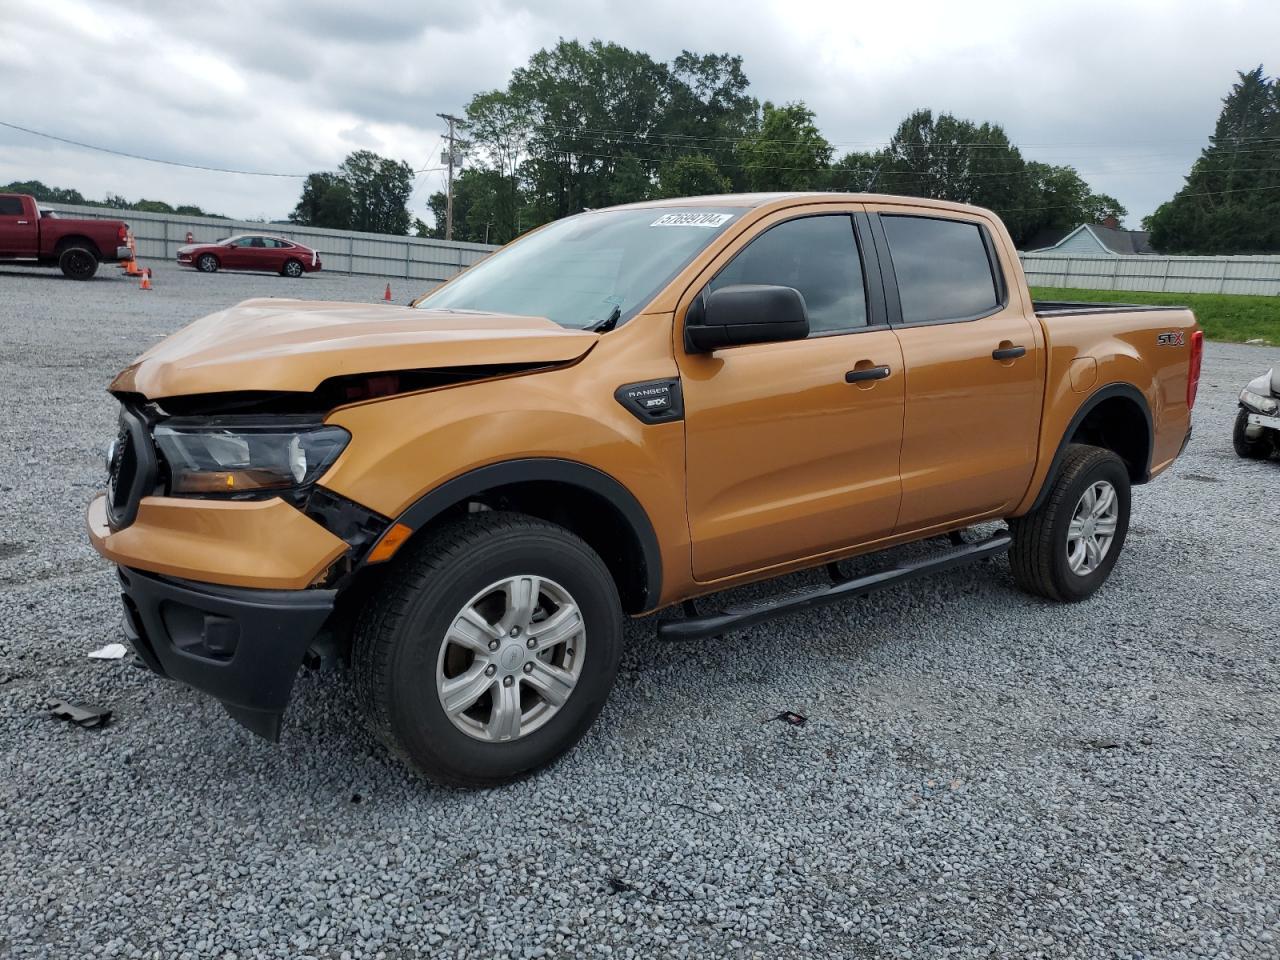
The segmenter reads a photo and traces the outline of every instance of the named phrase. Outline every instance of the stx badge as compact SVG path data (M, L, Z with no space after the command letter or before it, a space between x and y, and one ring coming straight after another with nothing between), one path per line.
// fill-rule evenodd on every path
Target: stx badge
M1185 341L1183 330L1162 333L1157 336L1157 344L1163 346L1183 346Z

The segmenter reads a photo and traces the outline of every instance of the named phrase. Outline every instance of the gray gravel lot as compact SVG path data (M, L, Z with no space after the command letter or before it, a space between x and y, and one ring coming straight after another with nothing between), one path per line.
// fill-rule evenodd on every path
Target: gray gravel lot
M1151 957L1280 955L1280 700L1277 463L1244 463L1231 452L1230 426L1239 387L1280 359L1278 349L1209 345L1191 447L1169 475L1138 491L1128 546L1109 584L1088 603L1059 607L1016 592L1003 559L695 646L658 645L651 622L635 622L613 701L586 740L556 767L511 788L473 793L438 790L413 779L364 734L342 673L303 676L277 747L240 730L215 703L119 662L88 661L87 652L120 637L113 574L84 541L82 507L102 482L101 453L116 416L104 385L143 348L198 316L252 295L378 300L386 280L325 274L292 281L269 275L198 275L161 265L149 294L115 274L85 285L48 271L0 269L0 495L0 956L27 957L657 957ZM88 731L49 719L41 705L51 696L106 704L116 713L108 728ZM784 708L810 717L804 728L765 720ZM392 280L397 303L420 292Z

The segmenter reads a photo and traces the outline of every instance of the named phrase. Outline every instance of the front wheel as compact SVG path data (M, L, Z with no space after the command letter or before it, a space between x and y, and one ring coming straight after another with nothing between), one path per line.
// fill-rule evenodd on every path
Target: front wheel
M1235 420L1233 432L1233 444L1236 454L1242 458L1253 460L1263 460L1268 458L1273 451L1274 446L1272 434L1264 427L1252 427L1255 436L1250 436L1250 426L1248 422L1248 411L1241 407Z
M1010 520L1011 535L1010 564L1015 581L1025 590L1063 603L1088 598L1106 581L1124 544L1129 523L1131 496L1129 474L1123 461L1111 450L1080 444L1070 444L1044 503L1024 516Z
M563 528L518 514L487 512L445 524L397 558L380 591L371 600L356 630L353 655L358 690L374 734L427 778L446 785L480 787L511 781L552 761L573 746L593 723L614 683L621 648L622 614L615 584L601 558L579 538Z
M212 254L203 254L198 259L196 263L197 268L200 272L211 273L217 272L220 266L220 262L216 256Z

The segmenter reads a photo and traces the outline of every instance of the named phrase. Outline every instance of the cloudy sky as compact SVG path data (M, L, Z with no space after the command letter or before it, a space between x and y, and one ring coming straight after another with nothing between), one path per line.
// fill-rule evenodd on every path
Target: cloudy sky
M284 174L334 168L351 149L368 148L424 168L438 166L442 112L461 112L471 93L504 86L511 70L560 37L611 40L666 61L682 50L740 53L758 99L806 101L838 153L881 146L904 114L922 105L972 119L1000 122L1028 158L1074 165L1096 189L1115 195L1130 211L1130 227L1175 192L1210 131L1236 71L1261 64L1275 74L1280 5L1272 0L969 2L850 3L845 0L545 0L468 0L354 3L331 0L178 3L137 0L127 4L76 0L0 0L0 121L135 154L216 167ZM200 206L235 217L283 218L298 199L300 179L196 171L100 154L0 127L0 181L37 179L99 198L109 192ZM426 197L441 186L442 173L421 174L411 206L424 219Z

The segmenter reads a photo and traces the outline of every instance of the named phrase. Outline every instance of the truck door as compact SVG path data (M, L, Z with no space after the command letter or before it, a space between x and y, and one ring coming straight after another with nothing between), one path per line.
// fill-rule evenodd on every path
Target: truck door
M677 355L685 401L687 497L694 576L701 583L822 554L889 535L894 526L900 499L898 468L904 397L902 361L896 337L885 321L883 294L874 259L860 255L872 243L868 221L858 205L817 204L778 212L735 242L700 276L677 310ZM794 286L805 299L811 330L808 340L729 346L708 354L688 353L683 348L683 312L696 296L726 284L754 284Z
M5 195L0 197L0 256L8 257L36 259L38 255L39 241L39 219L33 203L19 196Z
M1023 498L1035 465L1044 383L1040 324L1027 314L1031 305L1021 302L1018 283L1007 282L1001 258L1015 255L1000 249L1002 232L976 214L887 205L873 208L873 227L885 280L890 319L901 345L905 370L906 404L901 462L903 499L896 532L907 532L1010 509Z

